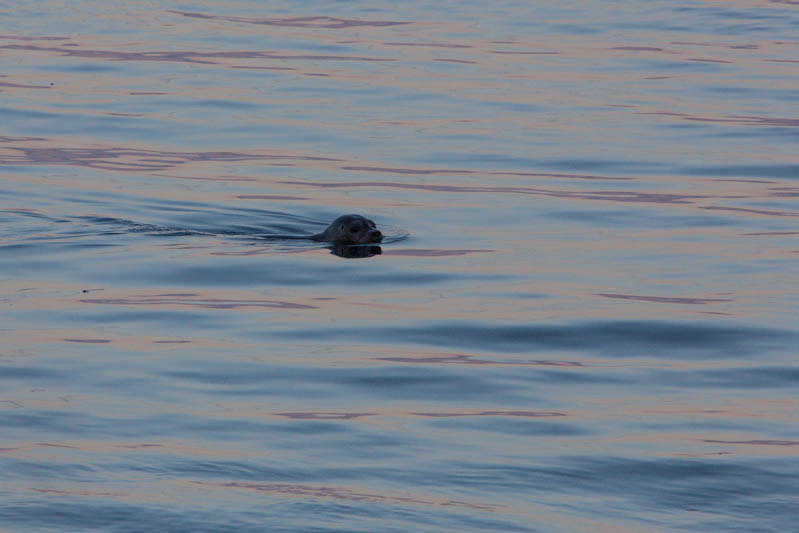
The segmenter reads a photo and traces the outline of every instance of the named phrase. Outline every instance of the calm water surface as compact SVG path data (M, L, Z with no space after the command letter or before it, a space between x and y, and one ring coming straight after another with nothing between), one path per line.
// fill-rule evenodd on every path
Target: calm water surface
M126 2L46 2L0 2L0 531L795 531L799 522L799 326L799 4L787 0L564 2ZM369 258L341 258L321 243L263 239L265 233L315 233L336 216L352 212L370 215L389 237Z

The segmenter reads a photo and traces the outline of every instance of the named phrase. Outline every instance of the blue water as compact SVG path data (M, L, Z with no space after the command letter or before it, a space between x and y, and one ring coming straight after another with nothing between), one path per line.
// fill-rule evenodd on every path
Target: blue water
M796 3L760 0L489 3L262 2L0 3L0 531L799 531L799 326L799 156L799 33ZM310 240L265 238L272 234L308 235L346 212L370 216L387 237L381 245L346 250Z

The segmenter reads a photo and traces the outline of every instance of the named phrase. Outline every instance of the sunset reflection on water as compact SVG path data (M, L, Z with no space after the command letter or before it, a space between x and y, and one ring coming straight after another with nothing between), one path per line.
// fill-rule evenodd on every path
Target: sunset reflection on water
M0 397L1 529L152 531L668 531L790 530L799 519L797 508L797 283L799 244L795 7L791 2L623 2L619 5L498 3L482 5L202 2L186 4L13 3L0 36ZM385 236L380 246L356 248L269 235L311 235L346 212L370 216Z

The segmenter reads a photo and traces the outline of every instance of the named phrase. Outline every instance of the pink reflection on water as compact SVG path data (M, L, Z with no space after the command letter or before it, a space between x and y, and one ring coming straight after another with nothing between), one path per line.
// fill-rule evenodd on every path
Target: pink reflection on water
M9 153L0 153L0 164L58 164L73 165L106 170L147 172L168 170L178 165L194 162L293 161L318 161L333 162L342 160L334 158L295 154L282 154L278 153L266 154L215 151L203 152L173 152L116 147L104 148L85 148L12 146L5 148ZM221 180L221 177L207 178L186 177L192 179L210 179ZM5 142L13 142L20 138L8 137ZM24 138L25 141L38 139ZM234 177L239 180L248 178Z
M516 186L467 186L455 185L415 184L395 182L346 182L332 183L293 181L280 181L286 184L325 188L340 188L359 187L411 189L441 192L525 194L539 196L562 198L570 198L619 202L633 202L667 204L691 204L691 200L715 197L707 195L666 193L645 193L634 191L573 191L546 189Z
M750 233L746 233L742 235L749 236L778 236L795 235L799 235L799 231L788 231L786 232L768 232Z
M347 420L375 415L377 413L355 413L313 412L282 412L273 414L293 419L310 420Z
M477 411L454 411L446 412L426 411L401 413L390 410L385 412L318 412L314 411L292 412L277 412L273 415L300 420L349 420L367 417L380 416L404 417L409 415L414 416L433 418L468 417L519 417L530 418L563 417L570 416L565 413L549 411L513 410Z
M769 189L774 192L770 195L776 197L799 197L799 187L774 187Z
M97 59L103 59L113 61L150 61L191 63L212 65L226 59L276 59L299 60L321 60L383 62L396 61L392 58L385 58L361 56L294 54L254 51L199 52L195 51L160 51L128 52L108 50L99 50L62 47L44 47L32 45L2 45L0 49L60 53L64 56Z
M108 453L117 454L121 452L152 453L162 454L167 453L182 456L200 456L233 457L245 455L251 456L252 452L242 453L236 451L227 446L221 446L217 448L205 448L196 446L196 443L177 440L167 440L160 442L147 442L78 440L57 443L53 442L25 442L4 448L0 448L0 452L31 457L41 456L42 451L74 450L94 454L103 454ZM54 455L55 451L47 454Z
M231 182L254 182L258 180L256 178L241 176L225 176L211 177L189 176L158 174L154 174L152 175L172 179L204 181Z
M37 89L52 89L52 86L41 86L25 84L19 84L3 82L0 82L0 87L18 88Z
M9 136L0 136L0 143L22 142L35 141L46 141L46 138L38 137L31 137Z
M264 70L288 71L296 70L295 68L289 67L274 67L258 66L236 65L232 65L231 68L236 69L241 69Z
M83 303L106 305L141 305L150 306L155 305L186 306L200 308L223 309L255 308L259 307L285 309L318 309L314 306L275 300L203 298L190 299L193 295L162 294L148 296L121 298L91 299L83 299L79 301Z
M99 491L95 491L76 489L62 489L40 488L31 487L30 490L36 492L46 494L52 494L73 496L96 497L100 497L123 498L128 496L128 493L119 492Z
M466 64L476 64L478 63L474 61L464 60L445 58L435 58L434 61L445 62L459 63Z
M731 64L734 62L730 61L714 59L698 58L687 58L684 60L688 61L699 62L713 63L726 64Z
M27 36L5 35L0 35L0 39L12 40L29 41L37 41L60 40L69 40L71 37L59 36Z
M392 46L405 46L422 47L445 48L456 48L465 49L474 48L470 45L457 44L445 43L436 43L414 42L384 42L383 45Z
M284 18L262 18L222 15L211 15L193 12L187 12L175 10L167 10L167 12L191 18L221 20L230 22L263 25L311 28L341 29L365 26L370 27L381 27L414 24L408 21L391 21L344 19L327 16L294 17Z
M700 209L711 210L728 211L761 215L785 217L799 217L799 212L778 211L755 209L731 207L708 206L704 206Z
M738 125L765 126L774 126L799 127L799 119L793 118L768 117L744 115L729 115L716 117L700 116L677 112L655 111L650 111L646 112L640 112L640 114L649 115L658 115L678 117L690 121L720 123L728 123Z
M510 51L492 50L491 53L495 54L518 55L556 55L560 53L556 51Z
M249 195L237 195L236 197L240 199L255 199L282 200L295 200L299 201L311 199L307 197L292 196L266 195L251 194Z
M505 507L493 504L491 505L431 497L426 498L385 494L377 492L368 492L363 489L353 489L339 486L283 483L224 482L214 482L194 481L195 484L220 488L244 489L261 492L271 493L281 496L290 496L304 498L318 498L380 503L392 505L414 505L456 507L464 507L484 511L491 511L496 512Z
M545 366L568 367L580 367L591 366L584 363L575 361L535 360L511 361L507 361L483 359L479 359L469 355L459 355L447 355L418 357L386 356L373 358L374 360L417 364L421 363L432 364L453 364L501 366L506 365Z
M799 446L799 441L783 440L750 440L746 441L724 440L705 439L701 439L701 442L725 444L750 445L780 446Z
M596 293L594 295L608 298L643 301L646 302L663 303L680 304L703 305L710 303L731 302L734 300L728 299L690 297L667 297L608 293Z
M439 418L458 417L487 416L541 418L539 417L564 417L569 415L559 412L533 411L482 411L480 412L447 412L443 413L429 412L416 412L411 414L419 416Z
M600 180L634 180L634 178L626 177L605 176L581 174L559 173L533 172L498 171L486 170L475 170L444 168L432 169L382 167L366 166L342 166L341 170L349 170L371 172L418 175L444 175L453 174L476 175L496 175L538 177L575 179Z
M653 51L660 52L664 51L663 49L658 47L640 46L618 46L610 48L612 50L616 50L639 51Z
M767 184L772 183L777 183L777 182L769 180L742 179L722 178L714 178L712 181L724 182L739 183Z

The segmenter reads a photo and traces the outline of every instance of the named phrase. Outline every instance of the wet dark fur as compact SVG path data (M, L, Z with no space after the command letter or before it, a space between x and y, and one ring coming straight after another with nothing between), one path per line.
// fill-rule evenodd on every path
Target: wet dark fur
M375 223L371 220L356 214L351 214L338 217L322 232L309 237L310 239L321 242L330 242L350 244L376 244L382 241L382 233L376 229Z

